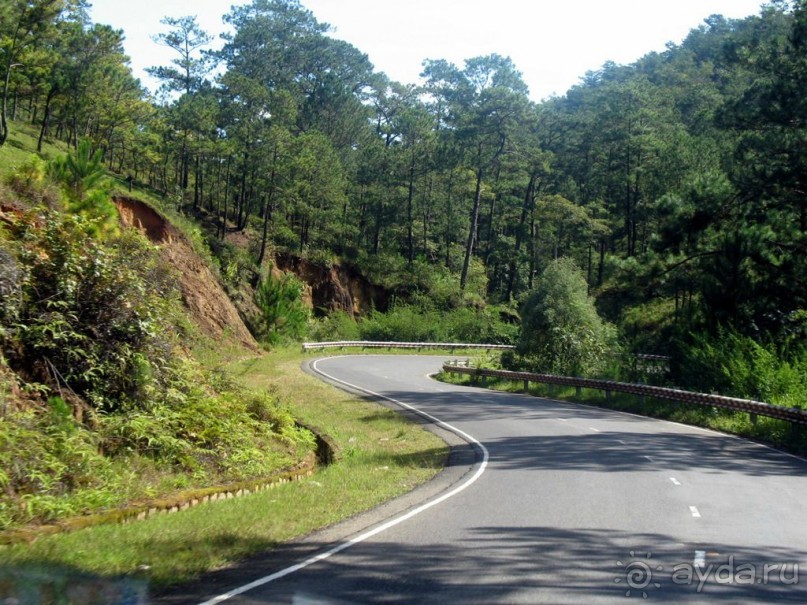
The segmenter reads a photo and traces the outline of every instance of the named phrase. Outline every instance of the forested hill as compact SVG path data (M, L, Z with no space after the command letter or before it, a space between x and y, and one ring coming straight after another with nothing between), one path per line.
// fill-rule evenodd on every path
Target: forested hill
M622 340L638 351L668 353L730 338L771 344L781 358L804 343L807 284L805 165L807 157L807 3L778 0L743 21L711 16L682 42L627 66L610 64L586 75L566 95L535 104L512 60L496 55L468 58L461 66L437 59L424 61L423 86L394 82L375 70L362 50L328 36L328 28L295 0L258 0L234 8L223 18L231 28L220 51L206 51L213 35L200 30L193 17L166 20L158 41L176 50L174 63L152 68L169 100L155 103L132 76L122 49L122 32L89 21L80 0L3 0L0 15L3 109L0 143L14 145L14 124L26 121L40 128L40 140L91 141L111 170L207 221L213 250L261 274L271 251L290 251L321 263L348 262L404 300L440 311L491 304L514 305L535 288L544 269L561 256L571 258L582 272L602 314L619 326ZM225 237L234 231L253 235L248 253L235 254Z

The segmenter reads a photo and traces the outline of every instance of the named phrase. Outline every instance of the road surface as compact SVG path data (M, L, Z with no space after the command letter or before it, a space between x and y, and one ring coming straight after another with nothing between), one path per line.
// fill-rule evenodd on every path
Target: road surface
M229 583L192 602L240 604L293 603L623 603L632 598L651 603L807 603L807 461L747 441L683 425L567 403L439 383L427 377L439 369L444 356L347 356L319 360L311 365L327 380L380 395L387 405L401 404L407 413L422 412L421 421L447 436L454 449L448 468L429 485L382 509L310 537L268 559L227 576Z

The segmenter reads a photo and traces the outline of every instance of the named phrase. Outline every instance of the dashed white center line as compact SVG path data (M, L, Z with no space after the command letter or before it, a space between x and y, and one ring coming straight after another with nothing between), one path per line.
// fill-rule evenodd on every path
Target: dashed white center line
M558 419L559 421L564 422L568 422L568 420L567 419L559 418Z
M589 427L591 431L598 432L599 432L601 431L597 429L592 427Z
M654 459L650 456L645 455L645 456L642 457L646 458L648 461L653 462L654 462Z
M673 477L671 477L670 480L674 485L678 486L682 485L680 481Z
M689 508L693 518L701 518L701 515L696 506L690 506Z
M700 550L696 550L693 562L694 566L698 568L703 568L706 566L705 561L705 555L706 555L705 551Z
M623 440L618 439L617 441L621 444L623 445L627 445L627 443Z

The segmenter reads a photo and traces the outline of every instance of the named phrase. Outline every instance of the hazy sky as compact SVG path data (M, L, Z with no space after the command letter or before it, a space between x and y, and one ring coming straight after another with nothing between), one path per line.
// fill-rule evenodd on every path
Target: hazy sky
M403 83L417 83L423 59L445 59L462 66L464 59L494 53L511 57L530 88L531 97L536 101L556 93L562 95L588 71L597 69L607 61L629 64L650 51L663 51L667 42L679 43L691 29L699 26L708 15L719 14L734 19L760 13L761 0L301 0L320 21L333 25L333 36L344 39L369 56L376 69ZM159 23L162 17L196 15L203 28L218 37L223 28L221 17L234 4L245 4L244 0L93 0L92 20L125 30L126 46L136 76L152 89L154 83L142 72L145 67L170 63L173 52L152 42L151 36L167 29Z

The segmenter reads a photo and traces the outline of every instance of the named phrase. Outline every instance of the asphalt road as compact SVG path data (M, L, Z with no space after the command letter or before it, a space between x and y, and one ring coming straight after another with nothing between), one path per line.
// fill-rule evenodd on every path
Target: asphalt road
M423 412L420 421L447 436L454 449L448 468L435 481L387 507L315 535L233 575L205 596L209 603L255 604L278 603L624 603L628 598L657 603L767 602L807 603L807 462L744 440L681 425L567 403L437 383L426 376L438 370L444 357L382 356L346 357L319 360L315 369L331 380L372 392Z

